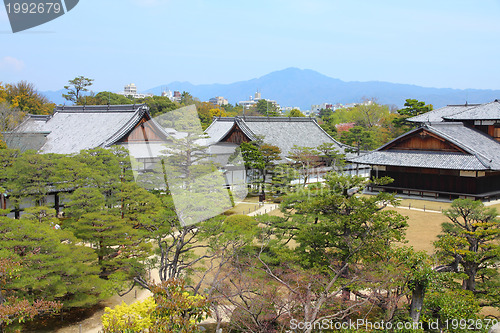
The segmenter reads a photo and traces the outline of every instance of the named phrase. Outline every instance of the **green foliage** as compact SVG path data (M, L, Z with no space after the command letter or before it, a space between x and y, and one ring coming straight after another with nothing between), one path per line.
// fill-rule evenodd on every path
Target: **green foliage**
M13 159L11 167L5 170L7 180L4 184L15 204L19 205L20 200L25 197L31 196L37 204L42 204L49 190L50 180L54 176L55 168L55 160L48 155L42 155L32 151L27 151L18 158Z
M395 199L385 194L369 197L360 197L348 194L351 189L360 189L366 186L366 180L360 177L348 177L335 174L329 174L327 179L326 188L317 190L306 190L285 197L282 206L288 211L293 208L295 214L289 216L298 231L293 231L294 238L299 245L296 250L304 267L327 266L335 256L342 262L352 261L353 262L365 255L372 255L378 250L384 250L390 243L403 240L406 227L407 227L406 218L390 210L380 210L379 203L396 203Z
M384 118L389 115L389 109L387 105L381 105L376 103L372 101L364 100L362 104L357 105L349 110L351 121L356 123L356 125L361 126L365 128L372 128L380 125Z
M181 94L181 99L180 103L185 106L196 104L194 103L199 101L188 92L184 91Z
M264 185L267 180L266 177L274 168L277 161L281 159L279 147L258 141L260 142L251 142L249 143L243 142L236 151L235 154L241 153L247 170L251 170L258 175L257 178L256 183L261 185L263 190Z
M134 229L127 219L123 219L119 216L115 215L110 212L97 212L83 214L79 219L69 225L79 239L91 244L98 258L98 262L101 269L100 277L107 277L119 270L127 272L130 277L141 275L141 266L140 262L148 257L150 248L149 244L142 242L139 237L138 231Z
M336 128L334 123L330 121L320 121L322 122L318 122L321 128L329 135L333 138L337 138L338 136L337 128Z
M498 305L500 300L498 291L500 286L498 278L498 266L500 262L500 246L498 242L500 238L500 222L497 218L497 213L495 209L485 207L481 202L468 199L458 199L452 202L452 207L444 212L450 221L442 225L443 231L435 245L437 253L443 262L456 272L461 271L465 274L463 281L463 288L472 292L484 301L489 300L485 303Z
M136 227L141 219L145 219L157 209L158 201L155 196L133 183L121 183L116 190L115 197L120 206L110 208L106 207L104 195L96 188L79 188L71 195L66 212L69 219L65 222L65 227L73 231L78 238L92 245L98 257L98 262L101 269L100 277L109 278L112 274L117 288L122 282L118 277L129 279L143 274L143 263L150 254L151 248L150 244L144 241L142 233Z
M108 105L106 104L113 105L134 104L133 99L123 95L110 92L106 91L102 91L97 94L96 95L85 100L85 104L92 105Z
M374 138L374 132L361 126L356 126L347 131L343 132L340 139L342 142L355 148L353 152L359 152L364 150L366 151L375 149L377 144Z
M63 87L67 90L67 93L61 96L67 100L74 102L76 105L82 97L82 93L88 91L88 87L92 85L94 80L87 78L83 76L79 76L67 82L70 84Z
M466 333L471 331L471 322L473 331L485 332L489 331L484 327L476 326L477 320L481 318L478 315L480 307L472 292L464 290L446 290L434 290L428 293L424 303L424 310L422 320L427 327L430 322L439 322L441 330L447 328L446 332Z
M319 157L323 159L327 167L328 166L332 166L334 170L342 169L345 164L345 155L340 153L339 152L334 143L328 142L320 145L316 148L319 153Z
M433 110L433 105L425 105L425 102L414 99L406 99L405 105L404 103L405 108L398 110L399 117L393 120L394 125L398 128L402 128L406 131L417 127L419 124L411 123L407 119Z
M316 148L299 146L294 145L290 151L288 158L289 158L293 161L293 165L298 171L303 178L304 182L304 185L306 185L310 175L311 169L315 168L321 164L320 157L319 155L321 154ZM331 155L331 151L329 149L325 149L327 150ZM322 147L326 148L325 146Z
M286 116L291 117L306 117L300 110L296 109L292 109L289 113L286 114Z
M269 274L286 290L293 290L289 296L296 300L294 310L290 315L302 321L313 322L322 318L333 318L347 314L356 309L360 309L360 304L349 300L351 292L386 309L391 302L397 306L399 294L393 299L391 295L378 303L384 297L374 291L380 288L403 288L407 282L404 278L397 278L391 267L405 266L404 259L397 259L384 271L385 261L391 254L392 244L404 241L407 218L394 211L382 208L389 204L397 204L396 198L386 193L368 197L355 195L366 186L367 180L361 177L351 177L330 173L324 186L300 188L284 197L281 206L284 217L258 217L259 222L266 225L263 235L269 235L266 244L270 247L267 252L262 250L259 259ZM366 295L366 290L374 290L373 295ZM399 279L398 283L389 284L387 280L393 281Z
M256 107L256 110L260 115L273 117L278 116L280 116L280 113L276 106L272 103L264 99L260 99L257 103L255 109Z
M98 276L99 269L96 265L97 259L92 249L85 246L69 232L59 229L55 229L50 225L33 219L23 218L16 220L5 217L0 217L0 242L4 251L14 260L23 263L19 268L18 278L7 283L5 289L12 290L14 295L32 301L39 299L62 302L65 307L75 307L93 305L99 300L103 284Z
M201 332L197 325L209 315L209 303L207 299L200 295L191 295L187 290L185 286L185 282L182 280L171 279L151 288L157 305L152 314L155 323L150 331L153 333L174 333L178 332L193 333Z
M144 274L145 259L150 256L150 244L146 242L141 230L135 228L141 219L147 219L149 215L155 213L158 201L156 197L131 182L132 178L127 152L119 148L86 150L75 156L48 154L41 155L30 152L20 154L16 151L7 150L0 152L0 179L14 206L20 211L20 204L32 202L35 206L24 210L23 220L36 222L52 228L57 224L61 226L60 234L75 232L78 238L71 243L93 244L93 248L85 247L94 254L95 265L89 267L89 273L97 268L99 276L107 280L104 288L109 292L117 290L124 286L124 281ZM54 210L42 206L48 193L54 189L62 191L61 197L69 190L74 191L65 195L66 206L64 210L67 218L59 222ZM84 304L98 301L95 297Z
M321 109L318 114L318 117L321 119L327 119L333 115L334 113L335 112L331 109Z
M154 96L146 98L137 100L138 103L146 103L150 110L151 116L155 117L164 113L172 111L178 108L178 104L171 101L168 97L164 96Z
M9 290L8 285L12 280L19 278L19 269L21 266L20 262L16 262L9 258L10 254L6 251L0 251L0 331L3 331L4 327L16 321L22 323L26 321L32 320L37 316L57 313L63 305L61 303L52 301L47 301L40 299L32 301L14 296L14 290Z
M395 127L393 120L399 117L389 111L389 106L385 105L381 105L372 101L364 100L363 103L351 108L338 109L334 111L324 110L319 115L321 120L320 125L325 131L333 137L337 137L337 131L334 125L353 123L367 131L364 133L368 138L368 142L363 144L366 148L362 149L371 150L389 141L403 133L400 127ZM343 142L355 142L350 144L355 145L356 138L350 138L351 135L342 133L343 136L339 139Z
M286 193L290 190L291 182L299 177L298 171L289 164L279 164L274 168L271 182L272 190L278 194Z
M227 240L231 240L237 239L241 237L246 243L250 243L256 238L260 231L257 225L255 218L245 215L240 215L236 214L227 217L223 223L221 230L221 237L227 238Z
M241 152L243 158L245 162L245 167L251 169L256 169L260 170L264 168L264 159L259 149L257 144L251 143L242 142L239 148Z
M83 215L88 213L92 213L100 211L104 208L105 200L104 195L98 189L94 188L77 188L70 196L70 200L66 205L65 211L70 218L77 220Z

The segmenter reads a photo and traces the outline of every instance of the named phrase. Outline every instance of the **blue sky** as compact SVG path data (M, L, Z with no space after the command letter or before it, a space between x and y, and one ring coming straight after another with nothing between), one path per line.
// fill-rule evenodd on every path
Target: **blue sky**
M227 0L81 0L75 8L62 17L27 31L12 34L4 6L0 7L0 81L11 82L26 80L35 84L39 90L59 90L73 77L81 75L95 79L93 90L120 91L126 83L134 82L140 91L174 81L188 81L192 83L229 83L258 77L273 71L291 67L315 70L325 75L347 81L383 81L412 84L430 87L500 89L500 0L462 1L433 0L403 1L381 0L377 1L347 0L255 0L251 1Z

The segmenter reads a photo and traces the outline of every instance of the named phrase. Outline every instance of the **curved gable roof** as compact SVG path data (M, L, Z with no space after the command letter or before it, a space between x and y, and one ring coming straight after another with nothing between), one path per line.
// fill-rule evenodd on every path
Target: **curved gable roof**
M262 137L265 143L278 146L282 153L281 155L282 159L286 158L294 145L301 147L316 147L324 143L332 143L337 147L340 152L344 152L345 145L338 142L329 135L319 126L314 118L300 117L253 117L225 117L215 118L211 125L205 130L206 134L210 137L209 142L212 144L219 142L229 135L236 125L250 140L255 140Z
M55 112L52 116L43 118L31 116L14 131L18 134L27 133L48 132L45 142L39 152L46 153L51 153L70 154L77 153L84 149L89 149L99 147L107 147L115 143L131 130L132 130L147 112L148 108L145 104L139 105L70 106L60 106L56 107Z
M483 133L479 131L466 127L461 123L443 122L427 124L404 134L379 148L373 152L357 158L351 159L352 162L365 164L376 165L398 166L463 170L500 170L500 143ZM417 150L386 150L396 142L419 131L423 131L425 129L458 147L465 152L448 152Z

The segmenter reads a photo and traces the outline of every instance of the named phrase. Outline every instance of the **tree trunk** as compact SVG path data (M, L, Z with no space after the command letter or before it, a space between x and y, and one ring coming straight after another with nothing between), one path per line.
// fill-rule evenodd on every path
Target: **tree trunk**
M419 322L425 293L425 289L422 285L417 283L414 288L412 292L412 300L410 306L410 316L413 322L415 323Z
M468 277L463 282L463 287L465 290L474 291L475 291L475 282L476 270L474 269L466 269L465 272L466 273Z

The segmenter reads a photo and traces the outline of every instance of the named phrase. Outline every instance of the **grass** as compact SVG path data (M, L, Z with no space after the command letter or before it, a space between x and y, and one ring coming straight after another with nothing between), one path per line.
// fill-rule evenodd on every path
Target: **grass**
M434 251L433 242L437 240L437 236L441 231L441 224L449 219L440 213L428 212L429 211L424 212L419 210L415 210L400 208L391 208L403 215L408 217L408 227L406 235L407 243L404 245L411 246L418 251L424 251L431 255Z
M248 196L241 202L236 202L235 201L236 205L225 213L226 215L243 214L248 214L258 209L259 207L259 197L257 196Z
M254 211L258 209L259 207L258 203L248 203L244 202L246 203L240 203L226 212L225 214L229 215L238 214L247 214Z
M441 224L447 221L446 217L440 213L410 209L407 208L410 203L412 208L417 208L426 206L426 210L439 210L439 205L437 207L432 204L442 204L439 202L423 201L416 204L412 202L420 200L407 200L398 208L390 208L405 216L408 216L408 226L406 237L408 242L404 245L411 246L418 251L424 251L431 255L434 251L433 242L437 240L437 236L441 231ZM278 216L283 217L283 213L278 209L277 209L267 214L274 216ZM446 209L449 205L444 208L444 204L441 208Z

